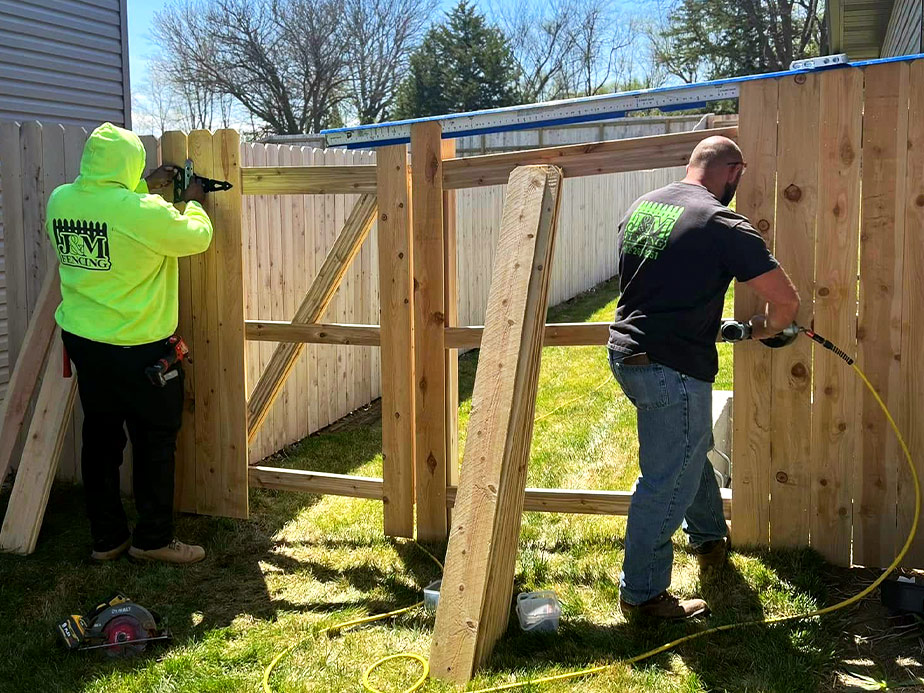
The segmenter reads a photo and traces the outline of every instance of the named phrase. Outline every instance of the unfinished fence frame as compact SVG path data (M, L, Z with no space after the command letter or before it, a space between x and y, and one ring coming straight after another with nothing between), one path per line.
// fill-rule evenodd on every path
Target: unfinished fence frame
M381 479L258 466L250 467L250 485L257 487L369 498L383 501L385 533L392 536L414 537L414 511L416 506L416 537L427 541L446 540L449 529L449 515L458 491L458 391L457 350L479 346L483 326L458 326L452 310L457 298L452 190L503 184L516 167L552 163L568 178L684 165L696 143L710 134L737 138L737 128L730 127L464 158L453 158L452 140L442 140L439 123L429 122L412 126L410 164L406 144L379 147L375 166L325 167L246 167L241 170L242 194L375 194L377 198L381 326L246 320L246 340L281 342L268 368L254 389L259 398L251 397L249 436L254 436L283 384L286 372L283 365L296 357L299 343L375 346L382 348L383 474ZM525 510L626 515L632 495L629 491L526 489ZM314 294L332 295L371 218L365 214L351 215L302 306ZM607 324L547 324L544 345L604 345L607 337ZM730 493L724 494L726 515L730 515ZM319 321L323 316L323 309L312 314Z

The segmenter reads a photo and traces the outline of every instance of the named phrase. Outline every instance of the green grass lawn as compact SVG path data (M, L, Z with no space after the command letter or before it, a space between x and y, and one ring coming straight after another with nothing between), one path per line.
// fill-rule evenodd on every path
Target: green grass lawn
M182 517L178 536L207 546L207 561L187 568L137 565L125 559L99 566L88 561L89 537L78 488L59 484L54 490L36 554L27 558L0 555L0 691L187 692L259 691L263 669L275 653L297 642L302 644L280 663L272 679L273 691L359 691L363 668L383 655L405 651L428 653L433 616L421 610L328 639L319 632L335 623L412 604L439 570L412 543L387 541L382 534L381 505L374 501L252 490L250 521ZM625 525L624 518L529 513L524 516L516 573L517 589L555 589L563 604L563 621L558 635L523 635L513 624L475 685L486 686L611 662L614 668L590 679L526 689L534 691L778 691L782 693L829 690L846 670L878 680L905 676L897 658L917 652L920 628L890 641L885 652L864 653L855 637L842 635L856 613L789 626L753 628L704 638L630 668L618 661L709 625L799 612L840 599L855 590L853 573L831 568L810 551L733 553L731 566L718 580L703 584L678 534L673 587L680 595L704 594L715 612L707 622L643 627L627 625L618 610L618 583ZM634 410L610 380L603 347L549 348L544 351L536 415L541 415L586 392L591 394L536 424L528 483L537 487L629 489L637 473ZM53 626L69 613L83 611L119 590L166 616L176 640L145 657L115 661L88 654L66 654L58 648ZM272 464L322 471L380 476L381 428L376 421L313 436L276 457ZM551 321L609 320L614 308L614 286L606 284L549 312ZM384 691L400 691L417 676L414 667L398 663L379 672L373 680ZM462 358L460 413L464 438L477 353ZM731 354L724 346L718 387L731 387ZM882 615L871 604L873 629L883 627ZM424 691L449 691L450 687L430 682ZM444 545L428 547L442 556Z

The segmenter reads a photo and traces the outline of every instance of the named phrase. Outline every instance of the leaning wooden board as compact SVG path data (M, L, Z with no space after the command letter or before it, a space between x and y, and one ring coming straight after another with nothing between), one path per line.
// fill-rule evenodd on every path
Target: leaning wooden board
M55 328L35 409L0 534L0 550L27 555L34 552L67 430L66 422L70 419L77 389L75 377L62 382L63 345L60 336L60 329Z
M516 557L516 548L525 496L526 471L531 439L550 272L562 178L559 170L548 165L518 168L511 174L503 215L501 235L492 279L485 328L473 394L473 405L448 549L430 657L433 676L458 683L467 683L476 668L486 660L508 623Z

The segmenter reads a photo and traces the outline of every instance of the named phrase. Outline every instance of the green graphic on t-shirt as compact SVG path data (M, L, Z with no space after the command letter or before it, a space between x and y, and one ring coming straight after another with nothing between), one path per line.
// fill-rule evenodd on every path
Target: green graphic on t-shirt
M649 201L642 201L628 220L624 235L624 252L645 258L653 259L658 257L660 253L667 245L671 233L678 219L684 210L682 206L673 205Z

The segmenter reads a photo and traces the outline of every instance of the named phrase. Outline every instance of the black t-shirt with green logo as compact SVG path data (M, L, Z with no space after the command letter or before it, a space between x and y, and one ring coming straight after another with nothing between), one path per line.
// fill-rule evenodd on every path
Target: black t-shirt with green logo
M628 355L647 353L651 360L698 379L713 382L718 371L718 358L715 343L721 319L725 293L733 277L743 283L779 266L762 238L744 217L724 206L707 190L699 185L677 182L644 195L634 203L619 226L617 238L621 295L610 331L609 347Z

